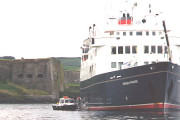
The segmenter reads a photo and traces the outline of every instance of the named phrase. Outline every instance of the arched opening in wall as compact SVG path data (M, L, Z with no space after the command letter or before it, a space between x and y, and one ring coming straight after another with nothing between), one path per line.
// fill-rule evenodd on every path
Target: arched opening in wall
M33 77L32 74L27 74L27 78L32 78Z
M43 78L43 74L39 74L38 73L37 78Z
M18 78L23 78L23 74L18 74Z

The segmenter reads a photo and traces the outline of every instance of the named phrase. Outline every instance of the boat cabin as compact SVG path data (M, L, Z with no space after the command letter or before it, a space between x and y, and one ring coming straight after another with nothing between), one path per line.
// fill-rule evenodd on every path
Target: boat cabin
M65 104L63 105L68 104L74 104L75 102L75 100L71 98L66 97L60 98L58 105L59 104Z

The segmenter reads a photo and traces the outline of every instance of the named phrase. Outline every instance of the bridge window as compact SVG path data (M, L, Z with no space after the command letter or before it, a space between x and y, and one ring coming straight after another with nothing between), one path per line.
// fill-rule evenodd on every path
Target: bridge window
M116 46L112 46L114 47L111 47L111 54L116 54Z
M155 46L151 46L151 54L156 53L156 47Z
M149 53L149 46L144 46L144 53Z
M163 49L162 50L162 46L158 46L158 53L162 53Z
M118 54L123 54L123 46L118 46Z
M116 62L111 62L111 68L116 68Z
M149 36L149 31L146 31L146 36Z
M126 54L130 54L130 46L125 46L125 52Z
M123 32L123 36L126 36L126 32Z
M122 68L123 62L118 62L118 69L121 70Z
M130 34L131 37L133 34L132 30L129 34Z
M136 54L137 52L137 46L132 46L132 53Z
M138 36L142 36L142 31L138 31L140 32L136 32L137 37Z

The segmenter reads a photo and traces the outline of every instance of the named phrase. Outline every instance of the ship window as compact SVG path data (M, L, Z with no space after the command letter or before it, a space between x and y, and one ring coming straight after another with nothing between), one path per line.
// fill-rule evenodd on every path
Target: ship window
M123 46L118 46L118 54L123 54Z
M146 36L149 36L149 31L146 31Z
M97 56L97 47L95 50L95 54L94 52L95 56Z
M92 38L92 44L95 44L95 40L96 39Z
M126 36L126 32L123 32L123 36Z
M160 30L159 35L162 35L162 32Z
M154 37L156 35L155 31L153 31L152 34Z
M125 14L126 13L123 13L123 17L126 17Z
M137 46L132 46L132 53L136 54L137 52Z
M144 46L144 53L149 53L149 46Z
M120 37L116 37L117 40L120 40Z
M144 65L148 65L150 63L148 62L144 62Z
M91 67L90 65L89 72L90 74L91 72Z
M121 70L122 68L123 62L118 62L118 69Z
M89 71L89 73L93 72L93 66L94 65L90 66Z
M138 66L138 62L135 62L134 65L134 67Z
M162 46L158 46L158 53L162 53L163 49L162 51Z
M117 32L116 31L116 35L119 35L121 33Z
M116 62L111 62L111 68L116 68Z
M168 52L167 46L164 46L165 53L167 54Z
M127 17L130 17L129 13L127 13Z
M19 74L18 77L19 78L23 78L23 74Z
M112 47L111 48L111 54L116 54L116 47L114 46Z
M130 54L130 46L125 46L125 52L126 54Z
M86 61L88 59L88 55L84 55L82 59L82 60Z
M140 32L136 32L137 37L138 36L142 36L142 31L138 31Z
M85 50L84 48L84 53L88 53L89 49L90 48L86 48Z
M130 36L134 35L133 34L132 30L130 33Z
M151 54L156 53L156 47L155 46L151 46Z
M110 35L114 35L114 32L110 32Z

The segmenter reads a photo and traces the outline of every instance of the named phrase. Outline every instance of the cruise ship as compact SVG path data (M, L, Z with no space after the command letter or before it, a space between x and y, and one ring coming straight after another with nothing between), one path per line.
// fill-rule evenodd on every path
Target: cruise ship
M100 34L98 30L98 25L93 24L93 25L89 27L89 36L83 41L82 50L81 68L80 75L80 93L83 104L83 108L90 110L102 110L137 111L153 111L164 112L174 110L180 110L180 39L177 37L167 37L172 30L166 29L165 19L162 12L158 12L153 10L152 4L144 1L139 2L134 0L134 2L126 0L115 15L109 15L105 29Z

